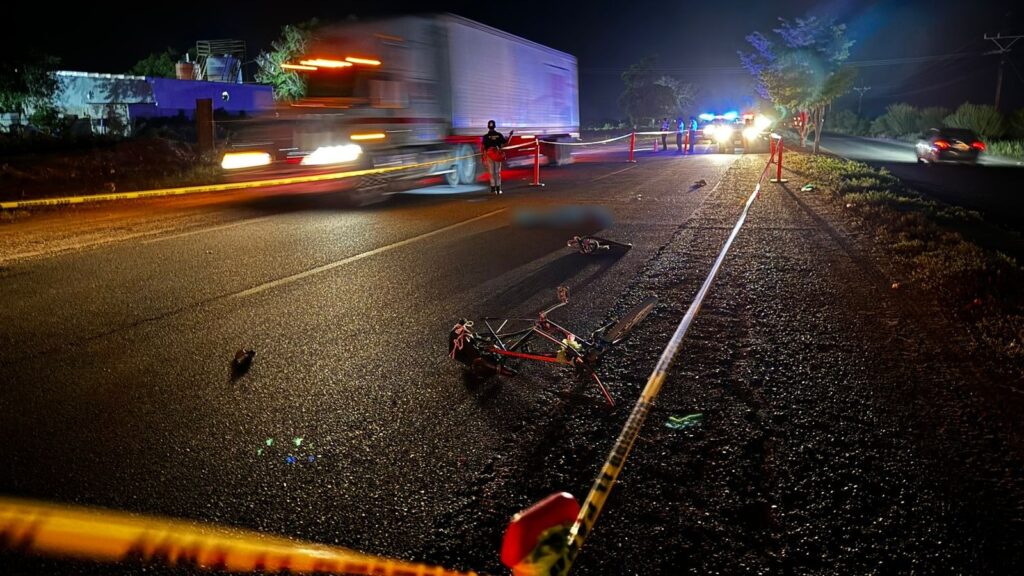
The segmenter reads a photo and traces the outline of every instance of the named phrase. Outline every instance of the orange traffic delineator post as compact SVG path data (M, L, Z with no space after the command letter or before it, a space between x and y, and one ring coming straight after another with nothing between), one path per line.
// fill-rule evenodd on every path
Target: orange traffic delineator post
M783 140L779 137L776 149L778 154L777 159L777 174L775 179L771 179L770 182L777 183L785 183L789 180L782 178L783 160L783 148L784 150Z
M631 131L630 140L630 145L629 156L628 163L634 163L637 161L634 159L635 143L635 139L636 133Z
M540 143L539 139L535 140L534 153L534 177L533 181L529 186L538 187L542 187L545 185L540 182L539 178L540 170L540 166L539 162L540 158Z

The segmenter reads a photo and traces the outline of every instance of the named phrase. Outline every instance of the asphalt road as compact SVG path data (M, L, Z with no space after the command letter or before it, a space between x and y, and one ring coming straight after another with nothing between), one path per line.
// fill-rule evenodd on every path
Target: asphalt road
M1021 163L983 155L980 166L938 165L917 164L913 144L892 141L827 134L822 137L822 146L825 150L846 158L865 162L876 167L883 167L912 187L932 197L952 205L957 205L981 212L987 220L1019 232L1024 231L1024 193L1019 186L1024 179L1024 167Z
M572 301L562 320L581 329L599 324L634 274L700 204L736 157L706 154L683 158L666 153L626 165L621 157L592 156L573 166L544 170L545 189L528 188L526 170L511 171L504 196L424 194L396 197L386 204L364 209L343 209L333 196L318 194L277 196L262 191L41 213L2 228L0 242L9 248L0 266L0 360L4 382L0 389L0 433L4 440L0 493L226 523L392 555L425 549L439 517L465 504L458 496L487 462L508 449L508 435L544 408L545 380L527 373L496 388L470 389L446 355L446 336L456 318L495 314L528 315L554 300L556 286L569 285ZM615 221L603 234L633 243L635 248L619 259L591 259L566 249L567 231L515 227L517 212L580 204L607 207ZM257 350L252 371L232 380L228 363L240 346ZM690 188L700 178L708 185Z

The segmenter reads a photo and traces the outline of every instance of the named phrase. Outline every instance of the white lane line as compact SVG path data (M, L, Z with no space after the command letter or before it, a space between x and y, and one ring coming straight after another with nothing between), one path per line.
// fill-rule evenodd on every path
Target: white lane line
M614 175L619 174L628 170L635 168L639 164L635 164L630 166L608 174L592 179L591 182L594 182Z
M149 244L188 236L227 229L239 226L256 223L271 219L270 215L265 217L255 218L231 223L193 230L175 234L148 239L141 242L143 244Z
M501 208L476 217L465 220L422 234L333 262L302 272L265 283L249 289L227 296L229 298L238 298L248 296L325 272L344 265L425 239L493 216L508 210L508 208Z

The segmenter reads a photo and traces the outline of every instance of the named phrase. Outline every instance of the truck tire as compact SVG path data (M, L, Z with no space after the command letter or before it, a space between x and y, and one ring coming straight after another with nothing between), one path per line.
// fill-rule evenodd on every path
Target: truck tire
M462 144L456 147L456 155L459 159L456 164L457 176L457 183L467 185L476 183L478 171L478 160L473 147L467 144Z

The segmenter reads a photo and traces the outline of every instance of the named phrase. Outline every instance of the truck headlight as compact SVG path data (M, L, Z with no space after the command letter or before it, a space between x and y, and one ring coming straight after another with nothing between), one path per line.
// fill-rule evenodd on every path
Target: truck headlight
M730 141L732 137L733 133L733 128L724 125L718 127L714 132L714 137L717 142L721 143L725 143Z
M229 170L250 168L268 165L271 163L271 158L269 153L256 151L247 151L243 152L227 152L222 159L221 165L222 169Z
M716 130L716 126L714 125L706 125L703 131L705 136L706 137L710 138L714 137L715 132Z
M324 146L320 147L310 154L302 158L299 164L308 166L313 165L321 165L336 164L348 162L358 159L362 152L362 148L358 145L354 144L344 144L346 145Z
M743 138L748 141L756 139L760 134L761 130L754 126L750 126L743 129Z

